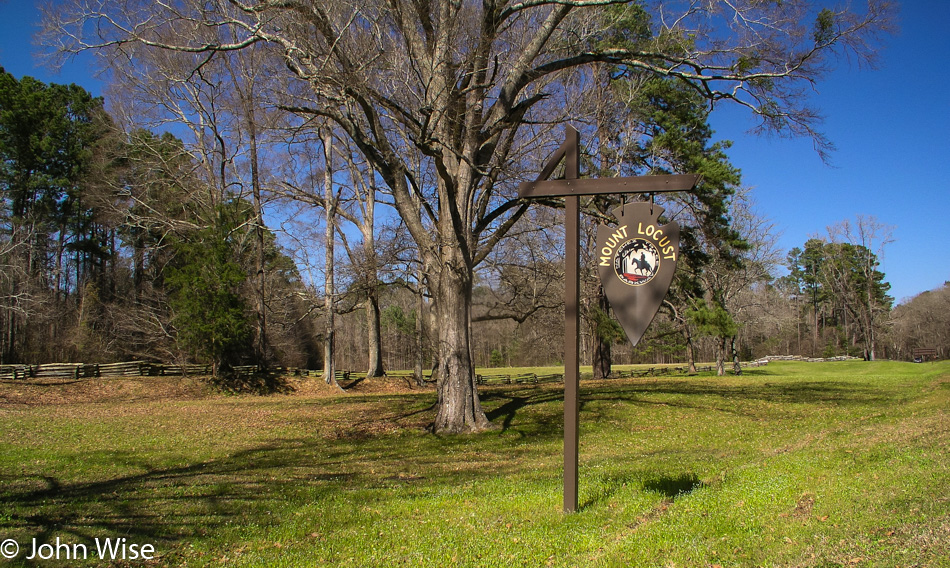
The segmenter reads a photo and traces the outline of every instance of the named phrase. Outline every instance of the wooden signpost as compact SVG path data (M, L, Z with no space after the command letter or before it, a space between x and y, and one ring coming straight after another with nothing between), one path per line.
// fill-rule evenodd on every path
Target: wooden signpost
M565 334L564 357L565 370L564 443L564 486L563 507L565 512L575 512L578 507L578 474L579 358L579 301L580 293L579 270L579 225L580 219L579 196L583 195L660 193L665 192L688 191L694 188L700 179L700 175L671 175L591 179L579 179L579 134L575 128L568 125L564 142L548 162L536 181L522 183L519 187L519 197L527 198L563 196L565 200ZM651 291L648 283L637 288L636 280L642 276L636 268L634 277L627 278L631 294L616 294L608 298L618 314L630 310L618 309L618 303L638 304L635 300L640 292ZM565 161L564 180L547 180L561 161ZM655 309L644 324L641 317L631 317L638 320L635 324L645 329L655 314ZM616 254L625 243L616 242L609 256L615 261ZM632 337L627 322L621 321L634 345L640 339ZM666 260L670 270L675 269L675 255L672 261ZM635 308L630 314L642 312L644 308ZM666 292L665 288L659 296L660 301ZM651 296L658 295L654 290Z

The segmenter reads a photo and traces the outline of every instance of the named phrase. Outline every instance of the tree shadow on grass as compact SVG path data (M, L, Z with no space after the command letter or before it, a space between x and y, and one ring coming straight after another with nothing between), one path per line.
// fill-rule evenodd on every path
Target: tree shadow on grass
M764 382L757 384L736 386L727 384L717 384L708 380L679 380L660 379L634 382L606 381L590 386L582 386L580 397L581 411L585 410L590 401L615 401L641 405L653 405L715 411L744 416L754 416L758 411L750 406L721 404L715 401L769 402L799 405L819 405L848 406L859 405L882 406L893 404L895 397L884 390L865 385L841 381L802 381L775 383ZM554 403L563 403L563 389L527 387L515 389L497 389L485 392L480 395L486 405L499 404L486 413L491 422L502 418L502 430L507 431L512 428L518 414L530 407ZM563 423L560 414L554 417L535 413L536 429L548 426L559 432ZM563 407L559 404L556 412L561 413Z
M552 403L562 403L564 398L563 391L559 389L531 387L524 387L516 389L504 388L488 390L480 393L480 399L485 407L494 407L486 411L486 415L491 422L496 423L501 418L501 432L507 432L511 430L518 413L529 407L538 407ZM522 437L526 437L530 434L559 434L563 429L563 419L562 404L558 404L555 412L534 412L530 422L521 424L516 430Z
M606 398L630 396L655 395L684 395L700 397L715 397L734 400L776 402L798 404L870 405L879 404L889 404L894 398L884 391L870 386L842 381L802 381L779 383L764 382L760 384L737 386L716 384L708 381L687 381L683 380L624 385L614 389L601 389ZM600 400L602 394L595 391L590 393L592 398Z
M189 557L188 543L228 528L240 531L242 527L257 527L263 531L286 520L283 514L317 506L337 496L364 491L389 496L393 491L424 492L431 486L455 486L473 480L510 474L522 466L503 460L491 452L474 453L461 463L455 455L424 447L440 445L436 438L422 439L423 449L405 447L390 436L376 436L354 442L350 440L291 439L242 450L218 459L167 466L151 466L132 453L101 451L77 453L75 459L90 464L73 476L85 478L79 481L45 472L17 475L8 470L0 475L0 535L18 541L24 554L12 565L35 566L24 557L33 538L39 544L61 542L87 545L92 562L95 539L125 537L130 544L154 544L162 565L177 564ZM117 470L138 472L107 476ZM172 459L166 454L153 459ZM242 533L241 538L255 538Z
M235 518L241 518L276 487L284 485L286 481L277 481L268 487L264 472L276 466L284 449L274 446L240 452L224 460L214 460L174 467L146 467L144 472L94 481L73 482L48 475L22 476L14 482L6 482L0 497L0 506L7 515L0 522L4 534L10 535L23 545L34 539L38 543L53 543L57 537L70 544L85 544L92 550L94 538L126 537L129 543L154 545L158 554L169 553L173 542L203 536ZM112 454L113 465L137 468L139 460L132 456ZM76 458L93 463L104 461L96 452L88 452ZM34 565L21 556L20 565Z

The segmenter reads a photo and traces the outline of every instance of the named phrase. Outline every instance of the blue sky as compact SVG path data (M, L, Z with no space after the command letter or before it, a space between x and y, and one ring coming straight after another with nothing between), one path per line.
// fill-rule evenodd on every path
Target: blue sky
M883 267L897 301L943 285L950 277L950 169L950 87L942 70L950 56L950 36L945 32L950 20L950 3L945 0L905 0L901 7L899 35L889 38L876 70L854 68L845 60L818 86L811 102L827 117L822 129L837 147L829 165L822 162L809 140L768 138L745 134L755 123L746 110L724 106L714 112L711 120L718 139L733 140L729 159L743 171L743 184L752 188L759 213L772 219L781 234L779 245L785 250L802 245L810 236L825 234L827 225L868 214L893 227L894 242L885 249ZM87 58L78 58L56 75L35 64L31 39L39 16L32 0L0 0L0 65L17 77L30 75L47 82L80 84L97 95L103 86L93 78Z
M717 138L734 140L729 159L743 171L743 184L751 187L760 212L773 220L782 232L780 244L784 249L801 246L810 235L825 234L827 226L860 215L873 215L882 223L894 226L893 243L886 248L882 264L897 301L950 282L950 247L939 243L950 243L950 88L942 69L950 59L950 3L945 0L904 0L901 7L899 35L889 38L876 70L856 69L845 61L818 86L812 102L826 117L822 130L837 145L829 166L822 162L808 139L772 139L744 134L755 124L747 112L724 108L713 113L712 121Z

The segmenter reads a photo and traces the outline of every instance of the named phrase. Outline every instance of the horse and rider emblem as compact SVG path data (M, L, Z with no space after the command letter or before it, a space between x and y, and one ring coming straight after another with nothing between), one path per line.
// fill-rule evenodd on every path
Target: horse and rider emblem
M679 227L674 221L661 226L658 219L663 212L663 208L647 202L637 202L618 207L612 211L617 220L616 225L599 224L597 231L597 248L595 257L602 286L617 319L624 329L630 341L636 345L656 314L671 284L679 252Z
M635 238L623 244L616 252L614 263L614 270L621 281L632 286L639 286L650 282L656 274L660 266L660 253L652 243L642 238Z

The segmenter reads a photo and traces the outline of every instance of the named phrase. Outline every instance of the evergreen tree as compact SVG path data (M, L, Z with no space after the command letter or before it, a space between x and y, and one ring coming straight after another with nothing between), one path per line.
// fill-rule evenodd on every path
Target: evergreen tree
M718 342L717 356L716 360L717 366L717 375L721 376L725 374L725 362L726 342L738 333L738 325L733 317L722 304L715 301L709 303L701 299L695 302L695 306L686 312L687 320L696 327L699 335L715 337Z
M219 221L216 225L201 229L176 242L173 246L175 257L165 271L165 279L170 289L171 306L173 310L172 322L178 331L178 337L183 346L199 358L211 361L214 376L227 375L231 367L244 361L252 354L252 322L246 302L239 292L248 275L234 259L236 246L233 238L241 221L237 216L241 202L232 201L220 206Z
M813 355L830 356L842 349L849 350L861 346L855 353L862 353L865 358L873 358L875 338L882 326L882 319L890 310L893 300L887 293L890 287L879 267L878 256L864 246L843 242L828 242L815 237L805 242L804 249L795 248L788 254L788 266L790 273L786 278L797 292L809 302L812 311Z
M714 133L708 122L709 107L700 95L680 82L658 77L631 77L627 71L615 73L614 87L620 100L626 100L627 122L614 125L617 130L608 137L618 157L633 167L626 175L700 173L703 180L693 193L662 198L658 200L665 210L664 217L677 219L681 226L681 249L678 270L664 305L683 336L689 367L694 368L692 349L696 323L690 313L705 313L707 303L725 311L724 292L716 279L706 277L706 268L714 263L724 270L742 267L741 255L750 246L733 227L730 218L730 201L741 181L740 171L731 164L725 152L729 142L713 142ZM635 140L628 138L634 131L641 135ZM724 332L733 329L727 325L720 330ZM725 354L721 353L716 358L722 360Z
M52 357L57 349L62 352L64 326L72 320L61 317L67 305L81 306L84 291L90 283L102 293L110 292L113 286L104 282L106 264L114 259L110 228L95 215L89 199L89 173L97 146L109 131L110 120L103 110L103 101L75 85L46 84L27 76L18 80L0 68L0 231L5 244L3 252L4 275L0 279L2 302L0 309L0 360L7 361ZM24 326L28 318L37 323L46 318L46 326Z

